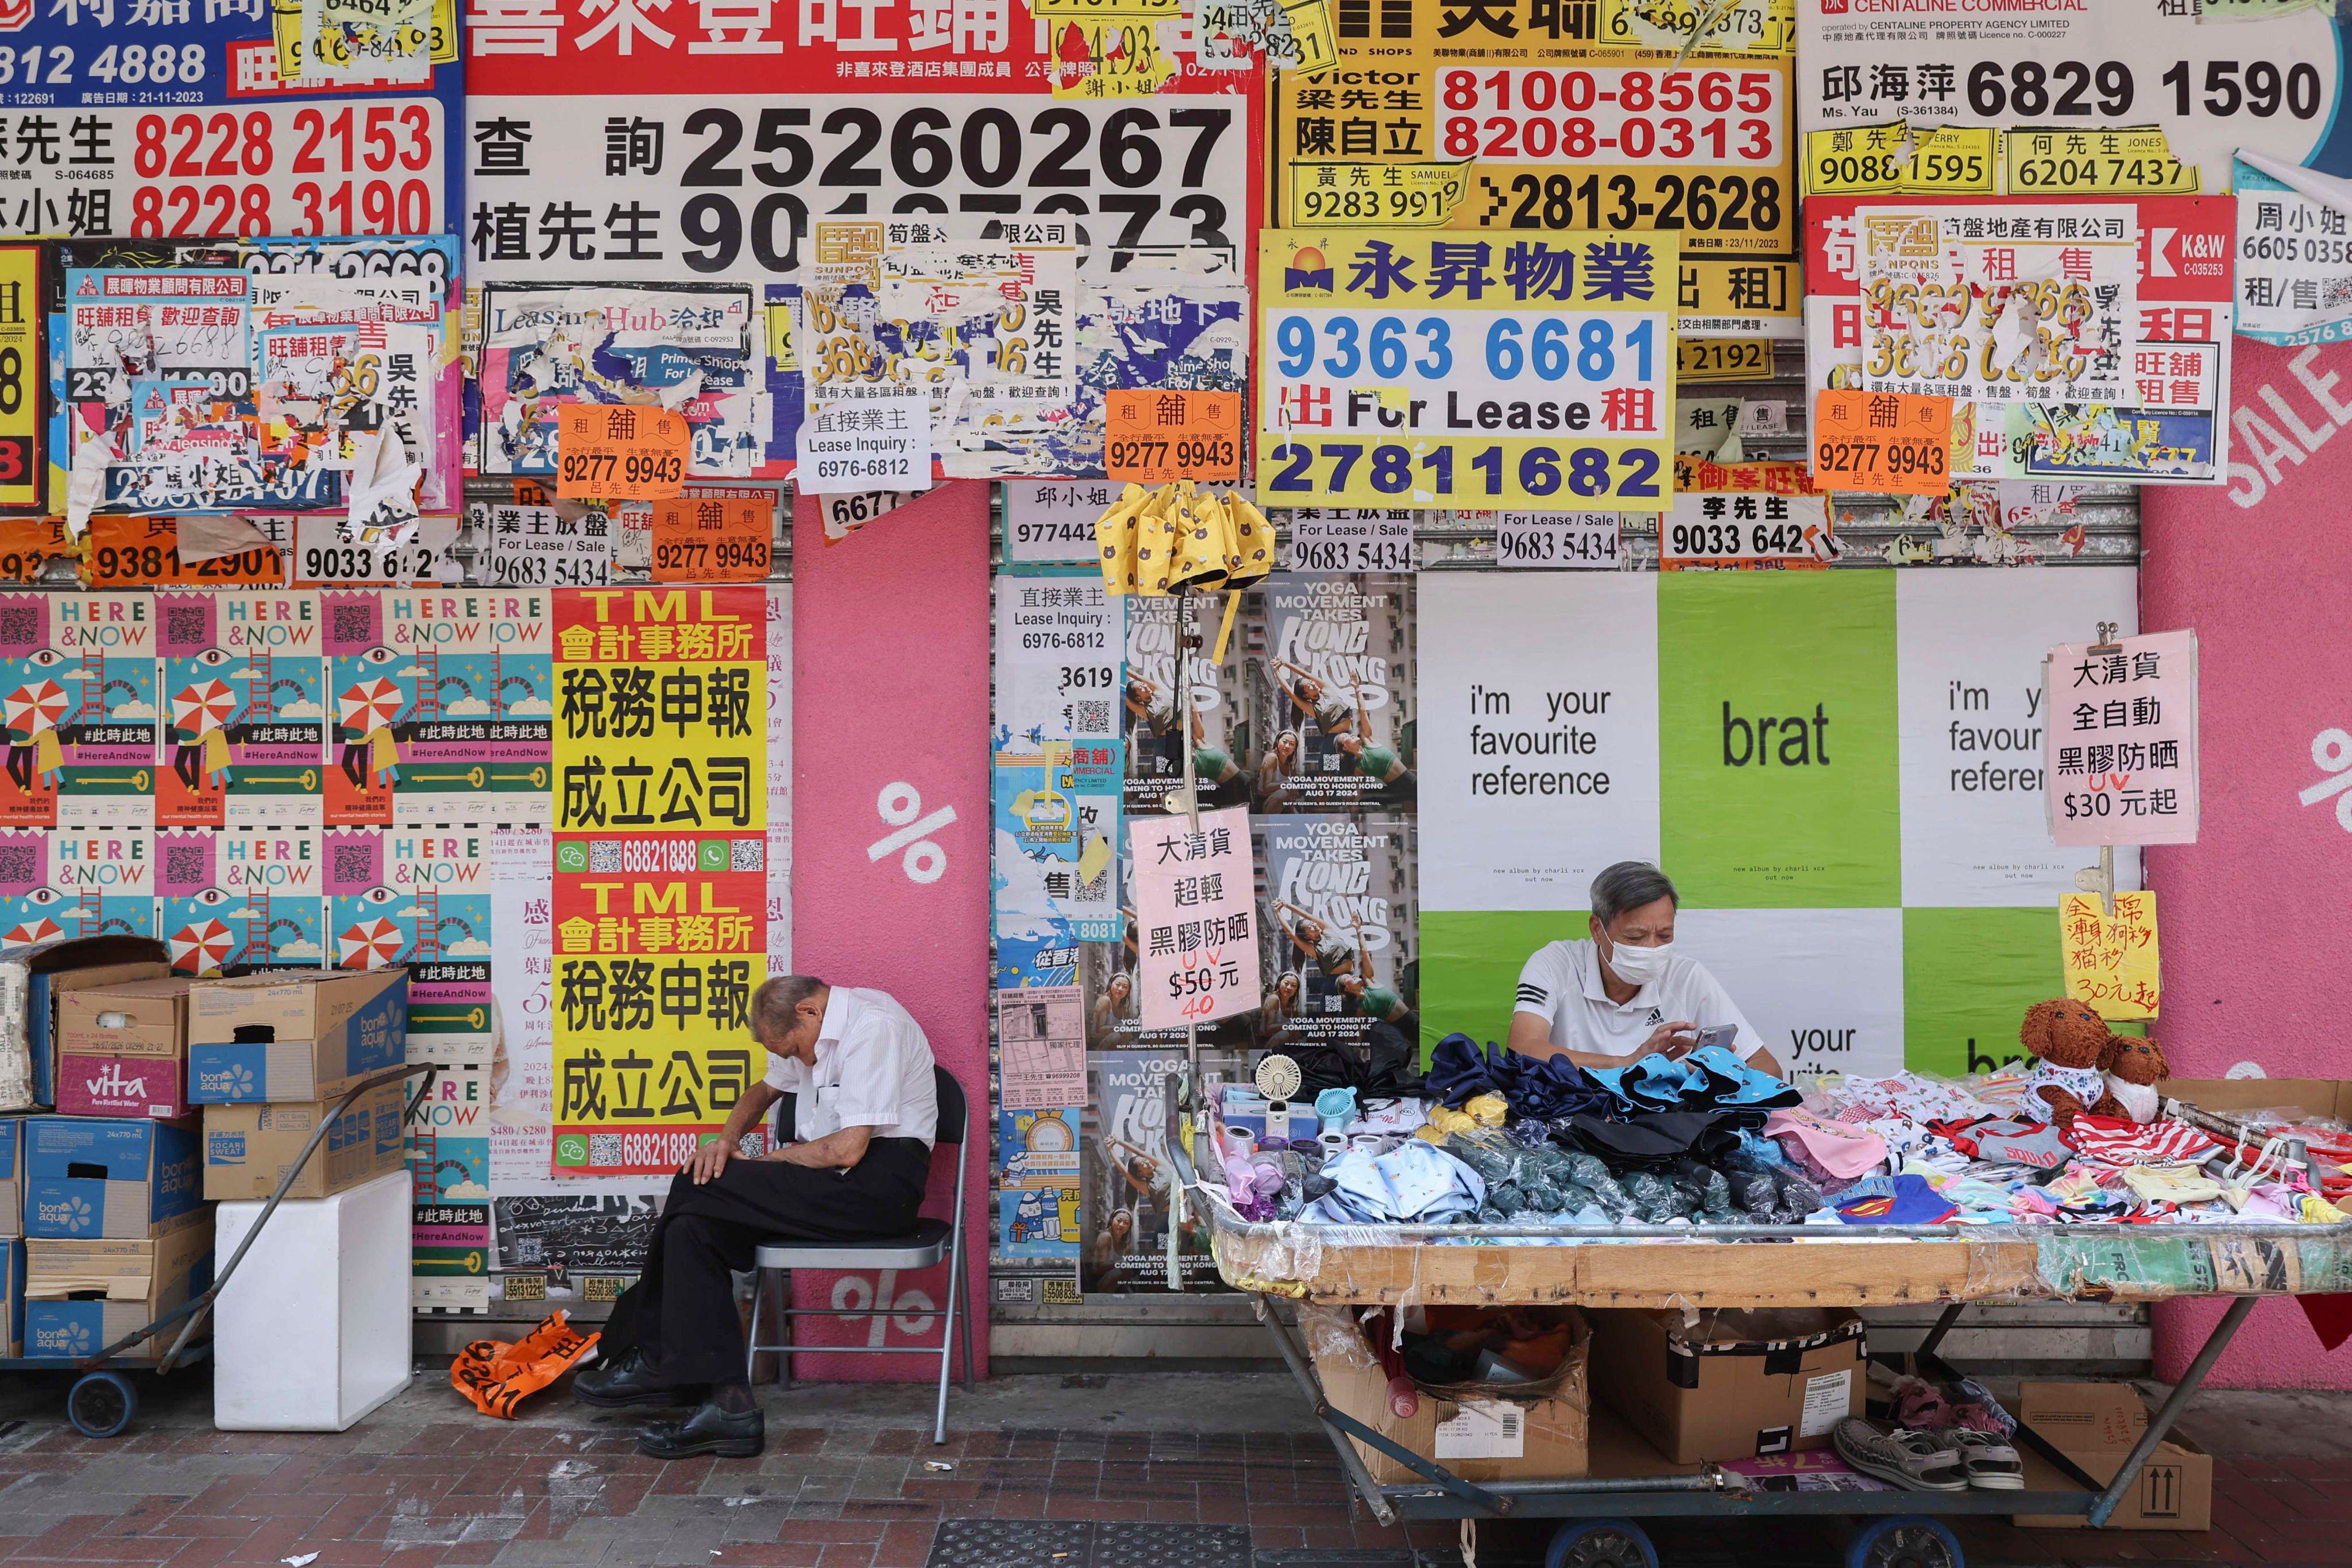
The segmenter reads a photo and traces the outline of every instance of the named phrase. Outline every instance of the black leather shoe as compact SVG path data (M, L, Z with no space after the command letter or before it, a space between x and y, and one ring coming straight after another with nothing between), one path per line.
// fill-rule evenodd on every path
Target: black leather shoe
M692 1403L700 1388L666 1384L653 1374L640 1352L633 1350L610 1365L592 1368L575 1374L572 1391L575 1401L593 1406L611 1408L642 1405L678 1406Z
M714 1403L705 1402L682 1421L658 1423L646 1428L639 1436L639 1452L665 1460L704 1455L735 1458L758 1457L764 1449L764 1424L762 1413L756 1407L735 1414L723 1411Z

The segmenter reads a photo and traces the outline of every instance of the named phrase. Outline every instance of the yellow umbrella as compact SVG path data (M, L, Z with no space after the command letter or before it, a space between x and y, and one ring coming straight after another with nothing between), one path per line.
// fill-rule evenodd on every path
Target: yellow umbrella
M1188 588L1237 590L1265 577L1275 565L1275 537L1272 525L1260 510L1241 496L1200 490L1192 480L1180 480L1149 492L1130 482L1118 501L1097 520L1096 529L1108 594L1166 595ZM1238 595L1229 592L1214 659L1223 663L1238 605Z

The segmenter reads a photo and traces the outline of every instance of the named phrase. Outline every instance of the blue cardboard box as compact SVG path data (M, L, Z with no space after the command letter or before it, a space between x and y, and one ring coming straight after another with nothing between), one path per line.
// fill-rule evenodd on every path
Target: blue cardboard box
M407 973L404 967L365 972L315 970L269 972L200 983L189 992L189 1099L192 1103L306 1102L334 1099L370 1074L404 1064L406 1058Z
M28 1118L26 1123L24 1229L27 1237L133 1239L150 1237L159 1225L201 1206L200 1139L194 1117L177 1121L46 1115Z
M20 1356L23 1332L26 1248L22 1241L0 1242L0 1356Z
M25 1196L24 1172L25 1127L27 1118L21 1115L0 1116L0 1238L21 1237Z
M25 1246L23 1353L29 1358L84 1356L115 1342L210 1287L214 1268L214 1213L207 1206L160 1224L152 1235L140 1239L71 1240L28 1238ZM156 1336L127 1347L125 1354L157 1353L181 1329L176 1322Z

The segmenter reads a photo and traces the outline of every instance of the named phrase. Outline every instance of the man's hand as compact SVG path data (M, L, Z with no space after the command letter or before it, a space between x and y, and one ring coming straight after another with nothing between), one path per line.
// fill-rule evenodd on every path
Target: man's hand
M1678 1059L1696 1046L1695 1025L1688 1021L1671 1021L1658 1026L1633 1055L1635 1058L1653 1052L1663 1054L1671 1059Z
M682 1167L697 1185L705 1184L718 1177L736 1151L730 1140L722 1137L698 1148Z

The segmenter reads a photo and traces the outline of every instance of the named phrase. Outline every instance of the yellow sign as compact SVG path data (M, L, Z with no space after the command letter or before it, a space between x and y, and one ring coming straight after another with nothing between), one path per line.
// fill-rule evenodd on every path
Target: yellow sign
M1792 56L1797 26L1794 0L1737 0L1723 5L1719 0L1601 0L1600 34L1603 41L1643 48L1685 50L1705 19L1711 18L1696 49L1706 54L1738 53L1757 56Z
M1256 488L1266 505L1660 510L1671 497L1675 255L1671 236L1571 232L1537 237L1472 236L1427 229L1262 231L1258 262L1260 390Z
M1290 222L1292 226L1355 227L1410 227L1444 226L1453 216L1467 188L1469 163L1423 163L1303 162L1292 166L1286 184L1291 194Z
M40 505L44 478L40 408L42 309L39 251L35 246L0 247L0 507L30 508Z
M2154 125L2110 130L2045 127L2013 128L2001 134L2002 163L2006 194L2016 195L2052 194L2196 194L2201 189L2200 171L2173 157L2164 130Z
M1676 381L1684 384L1770 380L1774 373L1773 347L1769 341L1757 338L1705 339L1685 337L1678 340Z
M2105 916L2096 895L2064 894L2061 907L2061 944L2066 995L2088 1003L2102 1018L2116 1022L2158 1017L2160 996L2159 947L2154 891L2116 892L2115 918Z
M1679 331L1710 335L1794 339L1801 336L1801 286L1800 263L1790 258L1685 258L1680 263L1676 304Z
M1431 169L1466 169L1470 182L1445 221L1457 227L1527 230L1675 231L1682 256L1790 256L1795 254L1795 177L1790 64L1774 58L1692 58L1574 45L1546 47L1540 32L1517 39L1507 65L1479 66L1434 25L1395 47L1351 29L1343 9L1338 73L1321 80L1280 78L1270 123L1281 206L1295 225L1424 224L1431 217L1384 200L1389 210L1368 217L1347 191L1426 190ZM1370 171L1414 170L1414 183L1365 184Z
M1052 97L1068 99L1098 99L1150 96L1174 76L1175 66L1160 46L1157 21L1152 17L1090 16L1062 21L1048 29L1057 39L1049 78Z
M272 32L280 82L290 82L302 78L303 21L300 0L273 0L271 12ZM430 58L435 66L457 64L459 58L457 45L457 0L432 0ZM320 33L320 46L325 48L338 36L330 28ZM347 58L337 59L335 65L346 67L351 63Z
M2000 132L1988 128L1924 129L1897 123L1813 132L1804 139L1803 195L1992 195L2000 171Z

